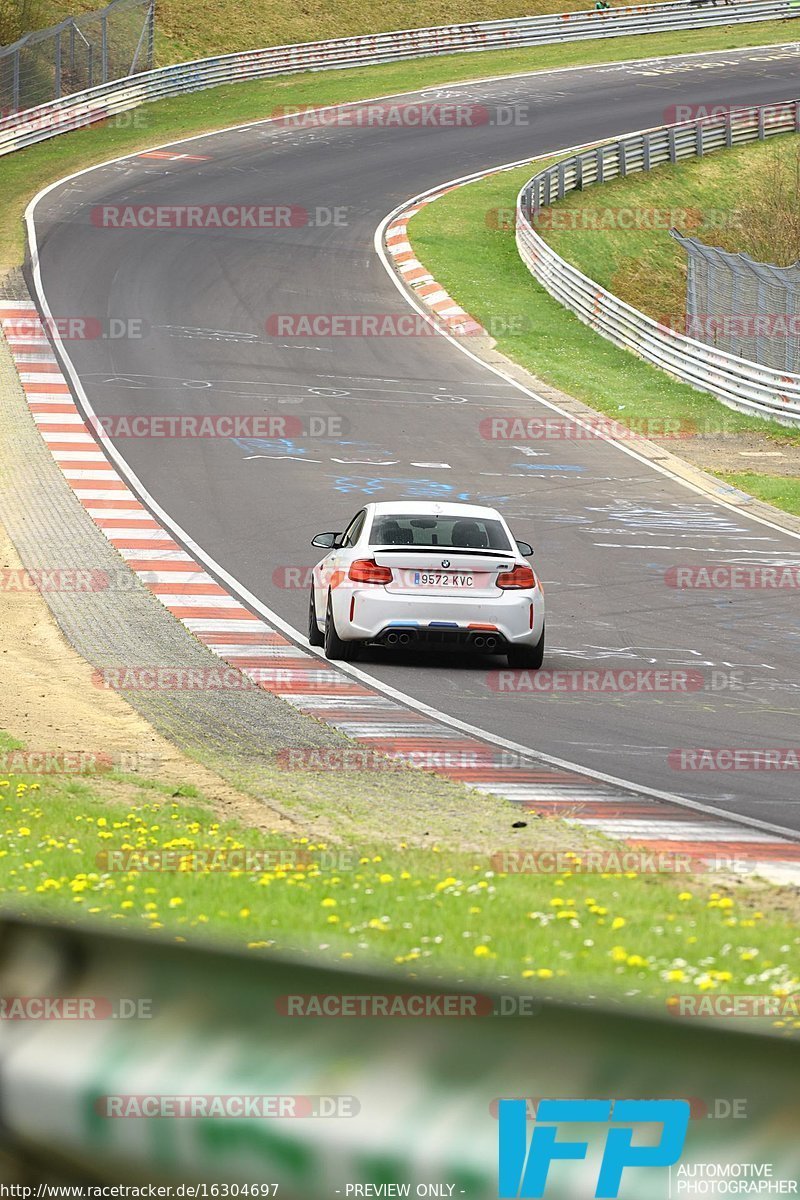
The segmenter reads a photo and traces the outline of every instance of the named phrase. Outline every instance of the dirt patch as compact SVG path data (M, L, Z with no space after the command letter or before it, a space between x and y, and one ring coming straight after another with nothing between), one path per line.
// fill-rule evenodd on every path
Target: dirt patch
M664 448L679 455L696 466L714 472L737 473L752 471L789 478L800 478L800 442L789 440L783 441L774 435L774 427L770 434L761 435L756 432L731 432L707 433L677 441L665 441L655 438Z
M29 751L89 756L95 755L130 774L138 774L176 789L194 786L224 818L238 818L249 825L267 830L292 830L295 825L264 804L230 786L211 771L189 759L162 737L115 692L92 687L91 668L68 644L53 619L42 596L33 588L8 587L25 579L21 563L4 527L0 522L0 570L15 573L0 590L0 628L4 633L0 646L0 696L2 700L0 726ZM134 784L114 783L115 798L141 798L141 790Z

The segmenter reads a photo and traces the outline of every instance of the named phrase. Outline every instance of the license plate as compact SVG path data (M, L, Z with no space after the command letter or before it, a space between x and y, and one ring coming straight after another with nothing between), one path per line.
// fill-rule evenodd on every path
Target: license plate
M467 573L413 572L413 584L418 586L454 589L474 587L474 577L472 573Z

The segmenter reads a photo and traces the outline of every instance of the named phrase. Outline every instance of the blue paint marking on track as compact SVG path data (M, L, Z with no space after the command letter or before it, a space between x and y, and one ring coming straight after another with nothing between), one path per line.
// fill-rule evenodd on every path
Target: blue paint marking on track
M294 439L286 438L265 439L259 438L232 438L231 440L235 446L248 454L259 453L271 453L290 454L301 457L307 454L307 448L298 446Z
M466 491L457 494L454 499L461 502L494 507L499 507L507 503L512 498L507 495L487 494L483 493L475 494Z
M367 495L371 495L389 489L404 498L436 498L449 499L453 489L451 485L433 480L406 478L389 478L370 476L343 475L334 477L334 490L346 494L357 492Z

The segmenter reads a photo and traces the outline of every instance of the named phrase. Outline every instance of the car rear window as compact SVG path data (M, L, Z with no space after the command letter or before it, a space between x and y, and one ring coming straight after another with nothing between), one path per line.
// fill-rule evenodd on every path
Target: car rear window
M451 549L488 549L506 552L512 551L508 537L501 523L491 518L384 514L375 516L369 542L374 546L404 545L445 547Z

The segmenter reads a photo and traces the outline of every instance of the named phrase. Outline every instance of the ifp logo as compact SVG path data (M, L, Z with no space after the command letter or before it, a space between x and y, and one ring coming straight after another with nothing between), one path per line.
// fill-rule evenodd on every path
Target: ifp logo
M690 1114L690 1106L687 1100L619 1100L613 1103L609 1100L560 1099L539 1101L530 1147L527 1141L527 1113L525 1100L501 1100L499 1106L499 1197L504 1200L537 1200L544 1195L551 1163L560 1160L581 1160L586 1157L588 1141L557 1141L558 1125L566 1123L600 1123L609 1125L595 1193L596 1200L612 1200L618 1195L624 1169L628 1167L666 1167L675 1163L683 1151ZM633 1146L633 1124L644 1122L662 1125L660 1140L655 1145Z

